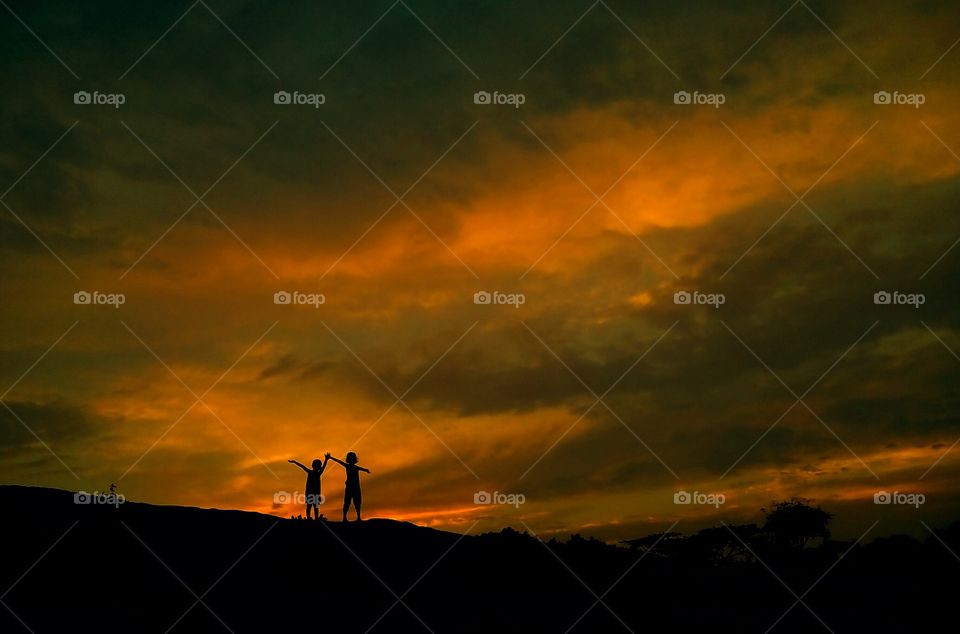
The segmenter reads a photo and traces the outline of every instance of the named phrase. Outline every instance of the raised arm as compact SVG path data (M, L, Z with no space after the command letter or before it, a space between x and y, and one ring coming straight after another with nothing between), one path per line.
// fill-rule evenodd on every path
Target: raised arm
M358 466L357 465L357 469L360 471L367 472L365 473L370 473L370 471L369 469Z
M311 471L306 466L299 462L295 460L288 460L289 463L294 464L299 467L305 471L309 473Z
M346 467L347 465L346 463L333 456L329 456L329 459L341 465L342 466Z

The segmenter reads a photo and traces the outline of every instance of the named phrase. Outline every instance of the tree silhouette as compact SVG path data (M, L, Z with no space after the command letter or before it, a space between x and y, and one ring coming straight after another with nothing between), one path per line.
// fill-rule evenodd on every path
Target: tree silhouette
M753 557L748 545L760 529L754 524L721 526L702 529L687 539L688 557L716 563L728 563L748 561Z
M766 521L761 529L771 537L775 545L794 550L799 550L805 547L810 540L818 538L825 540L830 537L829 524L834 515L824 510L819 506L812 506L813 500L799 497L795 497L785 501L774 502L769 509L761 509L766 515Z

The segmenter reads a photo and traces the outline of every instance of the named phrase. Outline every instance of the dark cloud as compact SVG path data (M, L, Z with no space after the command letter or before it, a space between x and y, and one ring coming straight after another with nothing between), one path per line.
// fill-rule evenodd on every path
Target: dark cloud
M89 444L106 440L113 432L97 421L85 407L64 402L43 403L30 401L10 400L4 402L7 407L0 408L0 453L5 481L11 481L24 478L72 478L60 463L61 459L71 470L79 469L79 458Z
M261 381L276 378L283 378L296 381L320 378L332 373L337 366L332 362L328 361L308 362L291 355L285 355L270 366L262 369L258 377Z

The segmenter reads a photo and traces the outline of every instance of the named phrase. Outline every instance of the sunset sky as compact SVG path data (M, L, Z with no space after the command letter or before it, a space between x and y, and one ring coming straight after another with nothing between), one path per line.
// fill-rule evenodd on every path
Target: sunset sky
M960 16L952 2L739 2L557 2L372 2L270 3L213 0L88 6L8 0L0 15L4 115L0 121L0 293L0 482L93 491L116 483L129 500L240 509L290 516L302 508L273 504L276 491L303 491L303 473L286 462L354 451L372 474L363 476L364 512L462 532L530 527L543 534L579 532L611 540L727 522L761 521L759 509L774 499L808 496L837 514L836 533L854 538L879 518L878 532L914 531L960 517L960 345L958 288L960 223ZM326 516L338 518L344 470L333 464L323 478ZM877 491L922 492L922 508L874 505ZM724 494L722 507L674 504L680 490ZM523 494L523 506L474 504L477 491ZM923 294L920 306L874 304L877 291ZM322 306L274 304L277 291L324 295ZM475 304L479 291L523 294L522 306ZM79 291L124 295L122 306L74 304ZM677 291L724 295L721 306L675 304ZM122 105L74 103L77 91L124 96ZM274 103L276 91L325 96L319 105ZM523 96L522 105L474 103L477 91ZM677 91L724 97L721 105L674 103ZM875 103L878 90L916 100L924 103Z

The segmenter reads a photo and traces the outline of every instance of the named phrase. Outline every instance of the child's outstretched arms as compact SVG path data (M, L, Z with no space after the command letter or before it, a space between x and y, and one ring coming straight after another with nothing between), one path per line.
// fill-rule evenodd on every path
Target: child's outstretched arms
M350 464L332 456L329 452L325 454L325 458L333 461L337 463L346 468L352 467L356 467L360 471L370 473L369 469L364 468L354 464Z
M305 471L309 473L311 471L306 466L299 462L291 459L292 460L288 460L289 463L294 464L299 467Z

